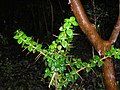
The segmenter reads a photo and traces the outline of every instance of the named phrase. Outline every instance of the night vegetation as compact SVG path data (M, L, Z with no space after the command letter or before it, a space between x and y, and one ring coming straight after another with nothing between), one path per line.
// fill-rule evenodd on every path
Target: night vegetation
M108 57L112 57L112 61L114 64L116 83L119 88L120 84L120 59L120 50L117 48L120 48L120 44L119 40L120 40L119 29L115 37L112 37L111 36L112 31L116 29L115 23L119 28L119 23L117 24L116 23L118 19L118 0L110 0L112 1L106 0L107 1L102 0L98 1L99 0L86 0L81 2L84 9L90 22L94 24L97 32L102 39L107 41L110 40L111 44L105 42L104 44L108 44L109 50L106 46L99 44L99 46L95 46L97 43L92 42L92 35L86 34L87 28L84 24L82 25L79 20L82 18L84 23L84 18L79 16L79 11L76 15L75 10L77 10L74 5L79 4L79 0L73 0L68 4L68 0L54 0L56 1L50 0L17 0L9 1L5 0L2 2L1 0L0 11L0 70L0 90L23 90L48 90L50 85L50 90L60 89L56 87L63 84L63 90L85 90L104 90L109 88L109 85L106 86L105 78L103 74L104 70L108 71L107 69L103 69L103 63L107 63L105 59L108 59ZM51 61L50 60L52 56L59 59L72 58L72 62L67 62L63 61L56 64L57 66L53 65L55 61L53 60L50 66ZM59 81L59 77L56 85L55 81L54 75L62 75L62 76L66 75L68 82L62 83L61 80ZM80 28L74 23L75 17L80 27ZM71 21L69 23L73 23L77 28L70 25L66 22ZM101 48L98 48L100 45L107 49L105 51ZM90 29L92 25L88 25L90 26L88 31L91 30L91 33L94 28ZM67 73L72 70L77 72L77 77L75 72ZM74 81L69 75L75 76ZM102 53L98 53L99 49L103 51ZM18 37L22 32L21 36L22 40ZM115 38L117 42L113 42L113 38ZM96 42L100 40L95 38ZM81 62L83 67L79 66ZM56 66L53 70L52 66ZM50 80L53 76L54 80ZM76 67L71 69L71 66ZM67 20L64 22L63 22L65 18ZM64 29L66 33L63 34ZM32 47L28 45L33 44ZM17 41L14 39L20 39ZM54 52L56 54L50 54ZM92 67L86 67L90 65ZM16 37L13 36L16 34ZM67 37L63 36L67 35ZM95 63L93 63L95 59ZM83 68L82 70L79 68ZM67 23L66 25L63 24ZM80 7L77 8L80 9ZM70 16L76 16L74 17ZM83 30L86 29L86 31ZM74 69L77 68L77 70Z

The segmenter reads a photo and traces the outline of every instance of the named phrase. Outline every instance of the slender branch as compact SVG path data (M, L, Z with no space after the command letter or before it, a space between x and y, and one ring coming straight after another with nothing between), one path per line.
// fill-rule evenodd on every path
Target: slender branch
M84 67L82 68L78 70L77 69L77 73L78 73L86 68Z
M57 73L55 71L52 77L48 87L50 88L50 86L51 86L54 79Z
M120 30L120 16L119 16L116 24L112 32L111 36L109 40L111 44L115 43L119 34Z

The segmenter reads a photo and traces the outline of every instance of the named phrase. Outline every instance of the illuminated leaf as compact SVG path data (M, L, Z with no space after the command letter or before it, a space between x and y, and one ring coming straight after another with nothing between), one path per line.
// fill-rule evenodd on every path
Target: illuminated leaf
M70 37L74 36L73 35L73 33L72 29L67 29L69 30L66 30L67 35Z
M71 22L75 21L75 17L71 16L73 17L70 17L70 22Z
M65 29L69 29L71 27L71 23L65 23L64 26Z
M21 44L23 42L22 38L19 38L17 42L19 43L17 44Z
M72 23L74 26L78 26L78 23L75 21L74 21Z
M59 50L63 49L62 48L61 44L60 46L59 44L57 48L59 49L57 50Z
M42 45L40 44L39 43L36 47L36 50L39 52L41 49Z
M32 46L28 46L28 51L32 52L31 51L33 50L33 47Z
M64 48L66 48L68 45L69 44L65 41L62 41L61 43Z
M29 46L31 39L32 41L32 37L27 37L26 40L26 44L28 44Z
M65 32L61 32L59 36L58 35L58 39L63 40L67 39L66 38L66 33Z
M101 67L103 65L103 61L99 60L101 61L98 61L98 67Z

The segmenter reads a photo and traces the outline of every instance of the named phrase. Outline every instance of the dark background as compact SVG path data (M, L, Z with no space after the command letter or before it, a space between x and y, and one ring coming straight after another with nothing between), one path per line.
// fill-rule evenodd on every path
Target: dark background
M58 35L59 33L59 28L63 23L64 18L68 18L74 14L70 11L70 7L67 0L0 0L0 90L19 90L23 89L26 90L30 89L31 90L48 90L48 84L49 84L48 80L43 78L44 71L45 69L44 62L42 58L42 57L36 62L35 63L35 58L38 54L39 53L31 54L33 53L27 54L29 52L25 51L21 51L23 50L20 45L18 45L16 41L13 39L14 33L17 29L21 29L29 36L33 36L36 42L38 38L39 39L39 43L42 43L45 47L51 43L56 38L52 35ZM86 0L82 0L83 5L91 22L95 23L94 18L95 16L99 18L97 19L96 24L98 27L99 25L98 32L102 38L107 40L110 36L113 29L118 16L119 10L118 8L119 2L118 0L93 0L95 2L95 6L96 8L94 13L93 10L93 4L92 0ZM101 74L101 68L96 67L94 72L91 72L87 74L83 71L81 74L83 80L79 79L73 84L68 85L67 89L65 90L76 89L85 88L85 90L95 90L99 89L104 90L104 86L103 81ZM76 55L74 56L79 57L86 61L90 58L92 57L92 48L91 44L79 27L75 28L74 28L76 33L79 33L79 36L75 36L73 44L75 48L71 50L71 54ZM120 61L118 60L114 60L116 73L117 81L120 81ZM120 34L117 41L115 44L116 48L120 48Z

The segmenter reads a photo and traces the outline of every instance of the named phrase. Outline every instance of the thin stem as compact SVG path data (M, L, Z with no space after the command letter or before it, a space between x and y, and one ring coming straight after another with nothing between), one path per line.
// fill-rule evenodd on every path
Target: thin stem
M54 79L57 73L58 72L54 72L50 82L48 87L50 88L50 86L51 86Z

